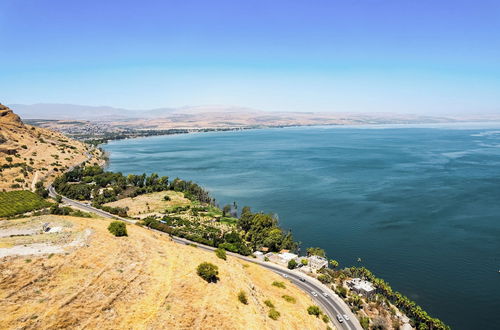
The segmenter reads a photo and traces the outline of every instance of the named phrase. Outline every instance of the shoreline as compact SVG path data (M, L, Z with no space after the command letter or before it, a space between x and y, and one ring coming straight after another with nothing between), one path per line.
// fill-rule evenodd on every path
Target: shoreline
M256 127L219 128L182 129L169 129L165 131L176 130L185 130L185 132L158 134L147 134L139 136L130 136L111 139L93 145L98 147L109 143L109 142L133 139L141 139L146 138L183 135L192 134L231 132L244 131L284 129L305 128L325 128L332 129L336 128L341 129L392 129L425 128L436 129L447 128L461 130L476 129L482 126L489 126L482 129L500 129L500 121L494 121L490 122L482 121L458 121L456 122L426 123L378 123L356 124L351 124L297 125L270 126ZM88 140L80 140L85 143L90 144ZM456 127L462 125L464 127ZM149 131L143 130L145 132ZM69 136L72 138L77 138ZM149 130L152 131L158 130Z
M376 283L381 282L384 287L385 287L384 291L391 292L393 292L393 289L389 287L387 290L386 282L380 279L381 278L372 277L378 282ZM405 299L409 301L412 301L410 300L404 296L399 294L398 292L394 291L397 294L401 296ZM370 276L373 276L371 272L367 271L369 272L366 274L370 274ZM401 128L404 128L409 127L405 125L405 126ZM429 125L427 124L420 124L423 125ZM358 268L361 269L365 269L363 268ZM492 123L487 123L490 124ZM302 127L304 126L299 126ZM337 126L336 124L335 126ZM401 124L400 126L402 126ZM264 129L263 127L262 129Z

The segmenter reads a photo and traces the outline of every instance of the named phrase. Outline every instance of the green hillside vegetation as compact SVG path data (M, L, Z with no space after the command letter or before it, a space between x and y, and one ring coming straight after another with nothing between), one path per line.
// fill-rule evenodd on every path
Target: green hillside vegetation
M253 250L266 246L272 251L287 249L293 250L297 245L290 232L283 231L279 226L277 218L273 215L260 213L252 213L249 207L243 207L240 219L231 214L231 206L225 206L224 211L215 206L215 202L205 190L195 183L177 178L172 181L166 176L159 177L157 173L125 176L121 173L108 172L97 166L77 167L73 170L62 175L55 180L54 186L58 192L67 197L79 200L90 200L93 206L118 215L124 217L128 216L126 207L111 207L103 205L121 199L161 191L174 191L183 193L184 197L191 201L190 205L174 205L164 210L162 217L153 216L142 220L140 224L200 243L220 248L245 255L251 254Z
M26 212L37 210L43 208L48 207L52 204L46 201L38 195L32 192L24 190L17 190L19 191L0 192L0 217L7 217L25 213Z

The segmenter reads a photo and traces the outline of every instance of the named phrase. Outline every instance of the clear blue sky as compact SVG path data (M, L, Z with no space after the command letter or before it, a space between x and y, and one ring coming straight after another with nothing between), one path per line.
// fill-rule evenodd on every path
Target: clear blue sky
M152 1L64 0L58 1L0 0L0 103L29 103L48 102L114 106L136 109L172 106L218 104L247 106L267 110L316 111L351 111L366 112L383 111L434 114L455 112L464 113L500 113L500 0L474 0L246 0Z

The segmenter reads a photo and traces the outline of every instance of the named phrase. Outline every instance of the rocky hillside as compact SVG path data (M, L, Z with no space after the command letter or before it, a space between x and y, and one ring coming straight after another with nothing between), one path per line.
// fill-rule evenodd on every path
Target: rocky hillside
M326 329L327 325L320 319L307 313L307 307L314 303L308 296L279 276L260 267L229 256L224 260L219 258L213 253L191 246L176 244L165 235L161 235L139 226L127 225L128 237L115 237L107 231L109 220L92 218L78 218L47 215L38 217L4 221L0 222L0 324L6 329L49 329L72 328L129 329ZM210 262L219 267L219 282L209 283L197 275L196 268L201 262ZM279 314L276 320L269 317L271 303ZM40 233L43 223L49 223L49 233ZM244 292L247 298L246 304L237 299L240 292ZM274 281L284 282L284 289L273 285Z
M87 159L94 158L93 161L99 161L101 154L99 150L90 150L88 146L80 142L70 139L59 133L49 130L24 124L20 118L9 108L0 103L0 190L33 189L36 182L42 180L46 182L53 180L58 173Z

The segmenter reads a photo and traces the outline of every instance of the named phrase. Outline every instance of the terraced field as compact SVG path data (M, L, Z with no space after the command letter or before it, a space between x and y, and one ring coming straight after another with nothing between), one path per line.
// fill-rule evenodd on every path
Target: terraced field
M23 191L18 191L0 192L0 217L6 217L16 215L50 206L51 204L36 194L29 191L21 190Z

